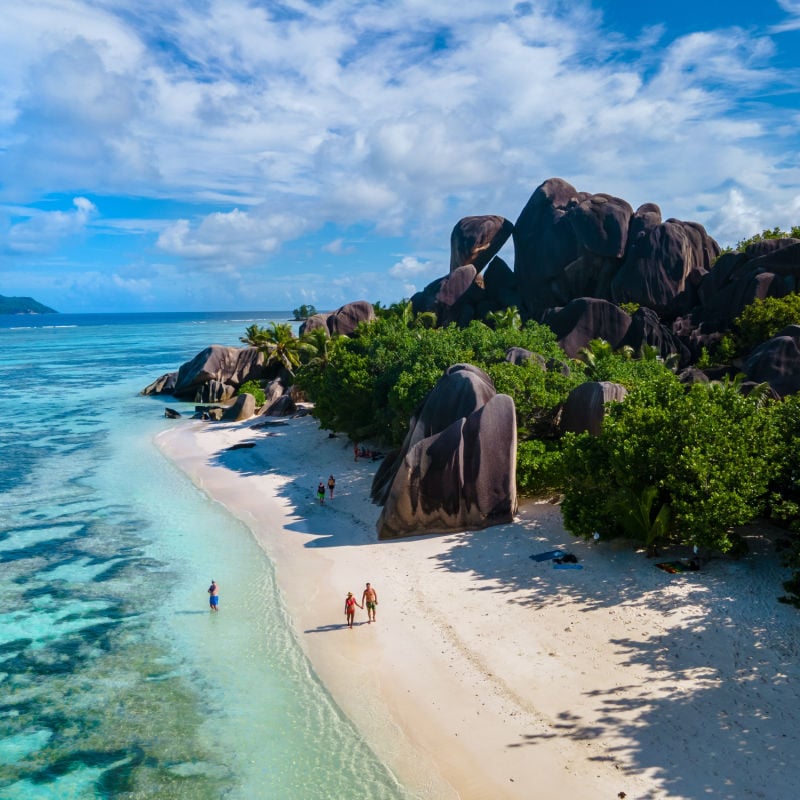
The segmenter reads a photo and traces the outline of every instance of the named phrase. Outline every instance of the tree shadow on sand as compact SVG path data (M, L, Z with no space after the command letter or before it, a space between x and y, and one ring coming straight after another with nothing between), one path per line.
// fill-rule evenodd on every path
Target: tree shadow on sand
M346 478L338 476L335 499L330 500L326 493L325 503L320 504L317 495L318 481L327 479L327 474L316 474L309 466L308 459L294 464L281 460L279 466L274 463L279 457L270 450L268 437L292 436L291 431L251 431L246 442L254 442L254 447L223 448L209 457L209 466L227 469L244 476L275 475L281 478L280 486L275 490L275 497L286 501L293 510L292 520L284 525L285 530L316 537L304 545L310 548L346 546L377 543L375 525L381 509L369 500L372 480L380 462L361 460L348 466ZM332 447L352 453L349 443L323 441L322 447ZM338 502L347 495L357 498L355 508L352 502ZM313 455L316 460L325 462L318 452Z
M434 557L440 569L474 574L477 590L534 610L575 603L583 614L606 616L638 606L663 613L666 624L656 630L635 622L629 625L630 635L608 641L608 656L622 668L635 666L653 677L639 685L624 685L624 672L620 673L620 684L601 692L573 686L572 695L596 703L590 724L576 714L568 696L556 721L543 730L525 733L508 747L534 746L541 740L558 737L581 742L596 741L602 751L589 759L612 762L623 776L647 772L671 797L694 798L794 797L797 770L791 766L800 743L792 687L800 677L797 611L777 602L783 570L769 540L756 534L748 536L752 554L739 561L715 560L704 571L668 575L625 542L589 544L565 534L556 509L487 531L453 535L451 547ZM584 570L556 571L549 561L536 562L528 556L558 548L575 553ZM667 624L680 602L682 614L680 626ZM681 581L681 598L666 590L672 581Z

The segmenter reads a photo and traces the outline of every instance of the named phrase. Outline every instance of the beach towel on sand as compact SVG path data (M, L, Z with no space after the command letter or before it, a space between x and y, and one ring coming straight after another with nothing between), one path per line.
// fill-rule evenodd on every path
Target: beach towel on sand
M539 562L550 560L564 556L566 553L560 550L555 550L529 556L533 560Z

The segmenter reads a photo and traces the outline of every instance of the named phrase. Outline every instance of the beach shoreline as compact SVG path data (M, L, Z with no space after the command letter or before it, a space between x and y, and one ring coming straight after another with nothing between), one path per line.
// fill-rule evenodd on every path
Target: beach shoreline
M797 610L777 603L783 569L776 559L757 552L740 562L718 561L702 572L669 575L624 543L577 541L563 527L557 505L524 502L515 522L481 531L378 542L374 528L380 509L369 501L369 486L379 462L354 460L351 443L320 430L312 416L282 420L260 418L229 424L182 421L157 437L157 447L201 489L248 526L275 566L277 583L298 642L332 697L411 795L425 800L565 797L575 800L602 798L787 797L794 793L794 758L800 739L792 705L800 655ZM376 624L367 624L366 611L357 610L355 629L346 629L342 603L349 590L360 600L366 580L377 588L379 600ZM535 561L529 556L559 548L575 554L581 569L555 570L552 560ZM335 498L319 505L314 490L330 473L336 476Z

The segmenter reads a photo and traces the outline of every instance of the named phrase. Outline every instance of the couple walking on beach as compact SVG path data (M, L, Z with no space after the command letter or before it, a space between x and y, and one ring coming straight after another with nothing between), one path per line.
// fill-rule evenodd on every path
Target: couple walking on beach
M324 504L325 496L325 486L322 479L320 479L317 489L317 494L320 504ZM331 500L334 496L335 484L336 482L334 476L331 474L328 479L327 484Z
M352 593L348 592L345 602L344 611L346 617L348 629L353 627L356 606L363 609L366 604L368 615L368 624L376 621L376 608L378 603L377 592L368 581L362 595L362 600L359 605Z

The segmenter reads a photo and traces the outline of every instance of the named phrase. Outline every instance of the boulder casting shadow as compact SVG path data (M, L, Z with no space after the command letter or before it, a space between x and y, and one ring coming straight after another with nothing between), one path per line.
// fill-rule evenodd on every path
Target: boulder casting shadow
M460 364L448 369L428 396L412 420L404 445L387 467L376 474L372 489L373 500L385 505L377 523L379 540L431 533L441 533L483 528L512 521L517 508L515 475L516 465L516 418L513 400L509 396L497 394L488 376L476 367Z

